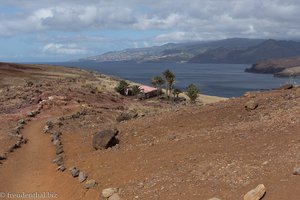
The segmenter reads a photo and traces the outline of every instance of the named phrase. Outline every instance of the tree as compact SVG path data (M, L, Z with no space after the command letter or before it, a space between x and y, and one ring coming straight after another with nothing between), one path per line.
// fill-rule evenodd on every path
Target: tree
M156 76L152 78L151 82L154 87L158 87L159 89L158 91L157 89L157 94L158 96L161 90L162 85L165 84L165 80L160 76Z
M133 85L132 87L132 91L133 95L138 95L141 91L139 86L137 85Z
M199 94L199 90L197 86L193 84L190 84L186 89L186 93L188 97L189 97L191 102L194 103L195 103L196 100Z
M115 90L119 93L123 95L125 95L125 90L129 85L126 81L122 80L121 80L117 86L116 85Z
M179 98L179 94L183 92L179 89L177 88L176 87L173 91L173 95L175 99L176 96L177 100Z
M175 76L173 72L171 72L168 68L167 70L163 72L163 76L165 77L165 80L167 84L166 85L166 93L168 97L170 96L173 86L175 82Z

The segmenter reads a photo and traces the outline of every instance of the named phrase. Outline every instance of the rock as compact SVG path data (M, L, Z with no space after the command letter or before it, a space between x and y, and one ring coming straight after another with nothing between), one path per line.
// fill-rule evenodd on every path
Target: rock
M244 196L244 200L259 200L263 198L266 192L266 189L264 185L262 184L259 185L254 189L250 191L245 195Z
M92 143L93 146L96 150L101 149L107 149L107 148L115 146L117 143L118 145L118 139L116 137L118 133L118 130L116 129L108 129L110 130L106 130L98 132L93 136L93 140Z
M20 147L18 144L14 144L12 145L8 148L8 152L12 152L16 149Z
M78 179L80 183L84 182L87 178L87 176L84 172L80 171Z
M0 155L0 160L6 160L8 158L4 155Z
M292 89L294 86L291 84L286 84L284 85L280 87L279 86L279 90L285 90Z
M107 198L111 197L113 194L118 193L119 189L118 191L118 188L107 188L103 190L101 194L102 197Z
M86 115L86 112L84 111L79 111L76 113L71 115L70 118L72 119L76 119L81 117L82 116Z
M50 130L50 128L46 125L43 130L45 132L43 133L48 133Z
M61 144L61 141L58 139L57 139L53 141L53 145L58 146L62 145Z
M16 136L14 135L19 135L20 133L20 129L17 129L17 128L13 130L11 135Z
M245 108L247 111L254 110L258 107L258 103L252 100L249 101L245 104Z
M24 126L23 125L19 125L14 129L19 131L24 128Z
M52 134L52 141L56 140L60 140L59 139L61 135L61 132L56 132Z
M33 111L29 112L27 115L30 117L34 117L35 115Z
M34 117L41 112L38 111L32 111L27 114L29 117Z
M50 126L58 125L60 128L63 124L62 120L60 117L59 119L55 119L51 121L50 120L48 124L47 122L47 125L52 125Z
M92 179L87 181L86 180L85 187L86 189L90 189L94 187L96 185L96 181Z
M63 147L64 146L56 146L56 155L62 154L64 152Z
M61 165L57 168L59 172L60 170L62 172L66 170L64 169L66 169L64 165Z
M22 140L18 140L15 144L16 147L19 148L20 148L23 143L23 141Z
M23 138L22 141L23 144L27 144L28 140L27 138Z
M114 193L113 195L108 198L108 200L121 200L121 199L117 193Z
M27 124L25 123L27 122L23 119L20 119L18 122L18 124L23 125Z
M295 175L300 175L300 167L298 168L296 168L293 173ZM1 160L1 159L0 158L0 160Z
M18 135L16 136L20 142L21 141L23 140L23 135Z
M46 123L46 127L47 125L49 129L52 129L53 127L53 122L51 121L47 121Z
M117 122L119 122L129 120L137 117L138 115L139 114L135 111L134 111L130 110L132 111L127 111L122 113L116 118Z
M71 174L74 178L79 176L80 171L78 171L80 170L75 167L74 166L71 170L70 168Z
M55 163L59 166L64 164L63 157L60 155L56 157L53 161L53 163Z

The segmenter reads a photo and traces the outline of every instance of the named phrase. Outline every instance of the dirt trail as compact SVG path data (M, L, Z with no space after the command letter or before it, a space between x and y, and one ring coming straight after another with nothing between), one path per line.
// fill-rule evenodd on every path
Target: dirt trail
M57 166L52 163L55 153L54 148L51 144L49 136L43 133L43 128L46 122L50 118L44 118L42 119L36 119L28 124L22 132L24 136L29 139L28 143L10 155L8 160L4 164L0 166L0 190L2 197L7 196L3 199L15 199L9 197L7 193L35 193L49 195L47 199L65 199L63 200L72 199L95 199L95 191L86 191L83 186L76 179L72 178L67 170L63 173L56 171Z

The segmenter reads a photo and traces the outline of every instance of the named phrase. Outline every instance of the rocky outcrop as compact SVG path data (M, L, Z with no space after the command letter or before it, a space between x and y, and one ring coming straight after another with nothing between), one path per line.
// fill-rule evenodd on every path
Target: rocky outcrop
M295 76L300 76L300 56L296 57L284 58L264 61L259 62L254 64L249 68L245 69L245 72L257 73L261 73L274 74L274 76L280 76L284 77Z
M115 146L117 143L118 145L118 140L116 137L119 131L116 129L111 129L107 130L101 131L97 133L93 136L92 145L96 150L101 149L107 149L107 148Z
M274 75L274 76L281 77L285 77L296 76L300 76L300 66L296 66L298 67L293 67L285 69L275 74Z

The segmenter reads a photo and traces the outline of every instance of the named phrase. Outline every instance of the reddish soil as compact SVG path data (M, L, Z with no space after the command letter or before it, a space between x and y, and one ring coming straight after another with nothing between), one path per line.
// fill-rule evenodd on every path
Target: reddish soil
M69 174L65 173L58 173L56 169L58 167L52 162L55 152L52 144L51 146L49 135L43 134L43 129L48 118L42 116L35 119L28 124L22 132L25 137L29 139L28 143L21 148L10 155L8 160L0 167L1 175L1 180L0 184L1 192L14 194L22 194L23 192L29 194L34 193L43 194L44 192L52 194L54 199L97 199L99 194L93 190L86 191L78 181L73 180ZM10 198L7 195L7 199L21 199L19 198ZM52 112L51 118L56 115ZM50 195L47 199L51 199Z
M106 188L112 185L122 188L121 195L126 199L132 199L136 197L140 199L208 199L215 196L221 199L241 199L244 194L262 182L267 188L267 193L264 199L278 200L287 199L297 200L300 195L298 187L300 183L300 177L292 174L295 167L300 167L300 120L300 88L287 91L277 91L255 94L221 103L200 107L187 107L155 116L145 117L114 125L120 129L120 147L101 151L92 150L91 143L92 135L97 129L89 128L89 123L79 129L72 125L86 120L82 118L68 123L61 128L68 157L66 164L75 165L88 171ZM251 111L245 111L244 104L250 100L258 102L258 109Z
M214 197L222 199L243 199L243 195L262 182L268 190L263 200L298 200L300 195L300 175L293 175L294 168L300 167L300 88L248 94L243 97L204 106L173 104L156 100L146 101L138 101L118 96L112 91L95 92L91 87L81 87L82 80L96 81L93 75L72 69L63 68L64 73L80 73L80 78L74 80L67 77L39 79L38 77L28 78L26 71L20 72L18 79L14 79L8 84L0 89L3 95L0 99L0 114L1 120L0 143L4 145L9 139L8 132L20 118L27 118L25 113L42 104L41 114L28 123L21 132L30 140L15 152L8 154L8 158L0 166L0 192L55 192L60 199L98 199L102 189L109 187L119 187L121 199L208 199ZM51 144L49 136L42 131L47 120L60 118L62 126L55 125L53 131L61 131L64 150L66 168L76 166L99 183L93 190L86 190L76 179L72 178L69 171L58 172L55 165L51 162L54 157L54 148ZM96 131L117 127L120 131L118 138L120 142L117 146L104 150L94 150L91 145L93 136ZM130 109L135 109L139 114L137 118L119 123L115 120L119 114ZM244 108L247 101L255 101L259 107L249 111ZM33 80L33 86L28 86L20 79L22 75L29 80ZM31 94L37 87L40 92L26 98L21 98ZM43 102L29 100L41 98ZM52 99L54 95L60 96Z

